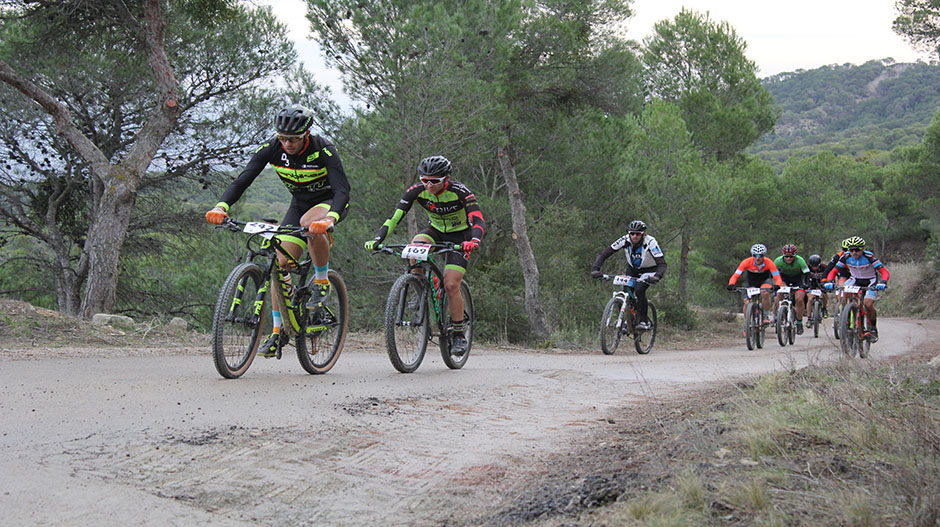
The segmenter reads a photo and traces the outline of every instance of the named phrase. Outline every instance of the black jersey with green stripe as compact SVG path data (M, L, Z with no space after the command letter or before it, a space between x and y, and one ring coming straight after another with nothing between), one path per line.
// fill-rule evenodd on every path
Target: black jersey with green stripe
M236 179L226 190L220 200L228 206L234 204L268 164L272 165L278 176L293 196L307 203L317 203L332 199L331 212L340 213L345 209L349 199L349 184L341 161L333 144L321 136L310 134L303 149L295 155L290 155L285 152L276 137L261 145L243 170Z
M426 210L428 215L428 225L439 232L446 233L460 232L472 228L471 238L483 239L485 223L475 196L464 184L454 181L448 181L440 193L432 194L420 182L407 189L391 218L385 222L376 239L381 240L391 233L400 221L416 202Z

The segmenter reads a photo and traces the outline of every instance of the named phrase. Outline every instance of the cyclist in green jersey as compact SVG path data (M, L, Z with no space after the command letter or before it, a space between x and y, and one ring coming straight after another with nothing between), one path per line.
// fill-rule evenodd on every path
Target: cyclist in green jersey
M431 156L420 161L417 169L420 181L406 190L391 218L387 219L373 239L365 242L365 248L370 251L380 248L382 242L393 230L416 202L427 211L428 225L414 236L412 242L425 243L436 243L453 242L463 250L462 254L447 253L444 274L444 287L449 299L448 305L450 312L454 337L452 352L455 356L461 356L466 352L468 343L464 335L464 304L460 289L460 284L468 266L469 256L479 245L484 234L485 222L475 196L464 184L450 179L452 163L443 156Z
M804 259L797 255L797 247L793 244L787 244L783 247L782 254L774 262L784 283L792 288L796 288L794 301L797 321L797 334L803 334L803 320L805 289L809 283L810 271ZM775 310L777 303L784 298L783 293L778 293L775 303Z

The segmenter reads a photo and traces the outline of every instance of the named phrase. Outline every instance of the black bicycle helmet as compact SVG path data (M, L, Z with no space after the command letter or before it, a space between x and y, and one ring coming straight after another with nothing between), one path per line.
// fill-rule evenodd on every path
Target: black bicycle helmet
M420 176L437 177L447 176L452 171L452 164L448 159L442 156L433 156L422 159L417 166L417 170Z
M303 106L295 104L282 109L277 114L275 118L275 128L278 133L282 134L299 135L308 131L313 123L313 115L311 111Z
M807 261L808 265L812 267L816 267L820 265L822 260L820 255L816 254L810 255Z
M647 226L644 221L638 220L634 220L629 224L628 231L631 232L644 232L647 230Z

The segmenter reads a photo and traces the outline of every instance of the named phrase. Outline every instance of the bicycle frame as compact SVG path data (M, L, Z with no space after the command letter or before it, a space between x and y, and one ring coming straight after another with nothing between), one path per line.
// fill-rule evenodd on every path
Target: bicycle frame
M455 338L454 328L447 322L449 311L453 307L444 288L444 273L433 260L434 255L450 252L464 254L451 243L432 244L424 243L392 244L381 246L372 254L383 253L401 257L407 261L404 271L392 284L386 304L385 317L386 348L393 366L401 373L412 373L420 366L429 342L438 337L438 343L444 363L451 369L461 369L466 362L472 346L474 321L473 302L468 285L464 279L460 282L458 295L463 301L463 330L461 336L466 341L466 348L458 355L453 353Z
M625 275L608 275L604 274L603 279L613 280L613 285L624 287L621 290L612 292L612 297L621 299L621 305L617 320L618 322L617 327L623 329L626 323L624 335L635 335L636 299L634 291L635 283L641 280ZM629 317L625 315L629 309Z
M844 285L839 288L843 295L845 301L840 318L840 324L842 328L842 349L845 354L854 357L856 350L861 358L867 358L870 345L870 320L864 300L865 293L875 288L871 286L859 286L854 285ZM857 318L853 315L857 312Z
M736 287L732 290L742 295L745 300L745 336L747 348L750 350L763 347L764 331L766 327L763 322L762 294L766 291L770 295L774 295L778 286L775 286L769 289L757 287ZM751 313L751 320L747 317Z
M252 323L257 323L262 315L262 311L265 295L271 290L272 300L280 311L286 311L289 323L282 326L286 331L287 335L292 337L300 333L299 321L302 307L298 299L306 289L306 281L311 263L309 256L301 260L295 259L282 245L276 235L287 235L304 237L307 229L294 227L286 229L272 223L258 222L246 222L229 219L222 227L235 232L243 231L249 234L246 244L247 253L243 261L245 263L253 262L257 257L263 257L266 262L262 267L265 278L255 297ZM294 287L292 298L285 297L278 271L278 251L285 256L292 271L299 275L298 282ZM244 300L237 295L232 302L240 302ZM256 243L258 248L253 248ZM272 283L276 286L272 289Z

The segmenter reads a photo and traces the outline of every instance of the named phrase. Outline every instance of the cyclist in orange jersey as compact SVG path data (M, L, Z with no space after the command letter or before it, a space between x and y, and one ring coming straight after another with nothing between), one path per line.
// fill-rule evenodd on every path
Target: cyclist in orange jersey
M774 284L782 287L783 283L778 270L773 261L765 257L767 250L765 245L758 243L751 246L751 257L744 259L739 265L729 280L727 288L733 290L740 276L747 272L746 287L757 287L762 288L761 292L764 324L769 324L772 317L767 315L771 305L771 288Z

